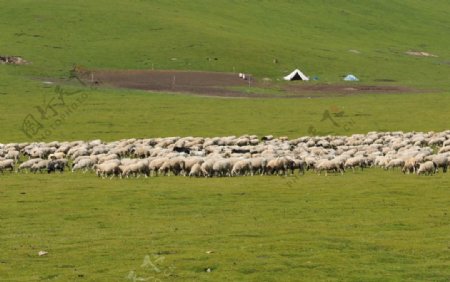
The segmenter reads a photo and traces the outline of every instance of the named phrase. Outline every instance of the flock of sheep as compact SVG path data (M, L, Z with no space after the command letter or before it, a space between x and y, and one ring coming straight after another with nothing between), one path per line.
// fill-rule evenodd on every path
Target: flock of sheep
M283 175L301 173L310 170L318 174L338 173L342 174L347 170L363 169L369 167L379 167L388 170L398 169L407 174L411 173L431 175L439 171L446 172L450 159L450 130L442 132L408 132L372 132L347 136L302 137L290 140L286 137L275 138L271 135L260 138L254 135L207 138L199 137L175 137L144 139L129 139L105 143L100 140L87 141L37 143L20 143L0 144L0 171L45 173L62 172L66 169L73 171L93 171L100 177L130 177L166 175L180 175L194 177L215 177L257 175Z

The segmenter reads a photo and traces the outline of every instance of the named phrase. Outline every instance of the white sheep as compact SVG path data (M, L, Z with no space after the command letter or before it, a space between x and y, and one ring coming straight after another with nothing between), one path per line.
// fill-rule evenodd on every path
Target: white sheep
M213 165L213 174L217 176L231 176L231 171L233 166L232 161L233 160L227 159L219 159L221 160L217 160Z
M214 176L213 175L214 173L213 166L216 160L214 159L208 159L204 161L201 166L202 174L206 177Z
M152 160L149 164L149 168L151 173L154 172L155 175L158 175L158 172L161 167L167 160L167 158L163 157L159 158L157 158Z
M426 160L431 161L436 164L437 169L442 168L443 172L446 173L448 168L449 163L447 155L443 154L437 154L439 155L434 155L428 156L425 158Z
M266 173L267 165L268 162L266 158L262 157L255 157L257 158L253 158L249 161L251 161L252 171L253 173L257 173L261 175L265 174Z
M231 171L231 175L234 176L243 175L247 175L252 174L252 168L251 161L248 159L242 159L244 160L237 161L233 166Z
M342 175L344 172L344 168L342 163L339 163L333 160L322 160L318 162L315 169L316 169L316 172L320 175L322 171L325 171L325 175L327 175L328 172L340 172Z
M95 172L98 177L107 178L105 177L111 176L111 180L114 176L118 176L120 174L120 170L118 165L114 162L106 162L108 163L98 164L94 165Z
M42 172L44 170L46 170L48 165L50 161L51 160L42 160L36 163L31 166L30 171L36 173L37 171Z
M431 161L427 161L424 163L420 164L420 165L417 171L417 175L426 174L426 175L430 175L436 173L437 166L436 165L436 164Z
M139 161L139 162L123 166L120 166L121 173L121 177L126 177L128 178L130 174L134 175L135 177L139 177L141 173L142 174L147 178L150 174L150 170L147 162L143 161Z
M14 169L14 165L15 161L11 159L5 159L7 160L0 161L0 172L4 173L3 172L4 170L9 169L11 171L15 170Z
M189 177L199 177L203 176L202 169L201 170L201 165L200 163L196 163L190 168Z
M77 170L84 170L84 173L95 164L95 161L90 158L82 158L84 159L80 159L72 168L72 172L76 171Z
M385 167L386 170L389 170L391 168L393 169L397 167L400 168L400 167L404 167L405 161L405 160L397 158L397 159L390 160L388 164Z
M37 159L30 159L26 161L19 165L18 169L16 170L19 172L26 169L30 170L33 164L37 163L43 160L39 158L35 158Z

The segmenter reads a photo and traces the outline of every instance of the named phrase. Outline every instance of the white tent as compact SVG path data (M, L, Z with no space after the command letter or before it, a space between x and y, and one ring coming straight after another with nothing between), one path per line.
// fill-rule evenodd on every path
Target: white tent
M310 79L305 75L298 69L296 69L288 75L283 78L285 80L291 81L292 80L302 80L307 81Z
M349 74L342 80L347 81L359 81L359 79L355 76L353 74Z

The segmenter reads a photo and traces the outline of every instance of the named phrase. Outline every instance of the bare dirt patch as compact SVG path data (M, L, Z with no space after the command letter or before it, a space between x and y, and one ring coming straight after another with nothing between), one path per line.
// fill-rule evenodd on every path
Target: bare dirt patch
M144 70L128 70L124 71L114 70L85 70L81 71L76 69L75 74L83 81L101 86L118 88L122 88L190 94L207 96L228 97L257 98L281 98L312 97L352 95L366 93L397 93L414 92L414 90L409 88L397 86L385 86L363 85L358 83L336 84L321 84L299 81L284 83L271 82L266 80L256 80L249 75L245 81L236 73L201 72L191 71L166 71ZM272 91L277 94L271 94Z

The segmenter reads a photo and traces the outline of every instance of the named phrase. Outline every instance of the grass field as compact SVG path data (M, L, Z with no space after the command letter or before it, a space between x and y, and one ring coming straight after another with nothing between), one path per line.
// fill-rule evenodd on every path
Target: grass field
M299 177L246 177L226 179L188 179L181 177L165 177L131 180L101 180L92 175L14 175L2 176L1 203L0 212L2 224L0 246L2 250L0 268L4 281L125 281L131 270L140 278L156 277L162 281L278 281L318 280L375 281L447 281L450 276L449 227L449 191L450 179L447 174L430 177L402 176L400 172L389 172L373 169L369 172L350 174L340 177L322 177L312 174ZM147 254L162 272L157 272L151 267L141 267ZM36 256L41 249L50 253L42 257Z
M80 140L172 136L218 136L250 134L298 137L304 135L346 135L376 130L437 131L449 129L450 111L450 25L448 1L235 1L44 1L4 0L0 20L0 55L20 55L33 63L25 66L0 65L0 143L15 142ZM0 281L131 281L138 278L167 281L448 281L450 265L449 174L423 177L373 169L360 173L321 177L309 173L303 177L247 177L220 179L162 178L102 181L91 174L35 175L0 174ZM422 91L402 94L381 94L303 99L228 99L126 90L84 88L68 77L74 64L90 68L127 69L172 69L218 71L240 71L276 80L298 66L309 76L318 75L320 83L340 83L342 75L352 72L362 79L361 84L384 84L414 87ZM38 134L27 136L22 130L23 121L30 113L43 125ZM44 120L38 109L63 96L65 105L58 103ZM321 121L325 110L344 110L344 116L335 118L338 127L328 120ZM439 57L415 57L404 54L407 50L426 51ZM60 90L54 85L42 84L45 80L61 81ZM146 254L161 272L144 263ZM38 257L39 250L49 251L47 256Z

